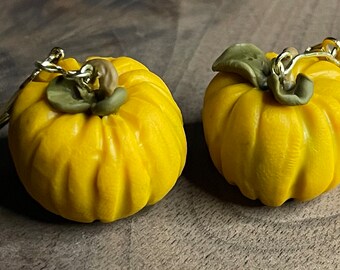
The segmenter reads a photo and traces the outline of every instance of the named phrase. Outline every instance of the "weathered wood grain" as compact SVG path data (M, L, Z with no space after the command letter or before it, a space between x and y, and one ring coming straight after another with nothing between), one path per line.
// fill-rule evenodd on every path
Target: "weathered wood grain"
M293 46L301 50L320 41L327 36L340 37L340 8L338 0L321 1L288 0L284 1L272 0L217 0L205 1L155 0L80 1L6 0L0 2L0 103L4 103L33 68L34 61L43 59L53 46L63 47L68 55L82 60L91 55L113 56L128 55L139 60L164 79L170 88L183 113L188 140L189 151L186 168L178 183L163 201L129 218L110 224L95 224L84 225L65 221L46 212L27 195L17 178L7 145L7 128L0 131L0 269L335 269L340 268L340 225L339 221L340 205L339 188L308 203L289 202L282 207L271 209L245 199L236 188L228 186L212 165L204 141L200 120L204 91L212 76L211 66L216 57L229 45L239 42L252 42L264 50L280 51L287 46Z

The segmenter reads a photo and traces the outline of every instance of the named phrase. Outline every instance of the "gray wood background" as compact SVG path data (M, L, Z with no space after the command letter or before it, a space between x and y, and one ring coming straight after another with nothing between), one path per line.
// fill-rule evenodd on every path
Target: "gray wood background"
M59 46L65 49L66 55L81 60L90 55L113 56L128 55L142 62L165 80L171 90L183 113L188 141L188 159L184 172L171 192L159 203L143 210L132 217L109 224L79 224L64 220L45 211L26 194L17 177L7 145L7 126L0 133L0 269L340 269L340 192L338 188L308 203L289 202L279 208L269 208L244 198L235 187L229 186L212 165L203 138L200 116L204 91L212 76L211 65L217 56L229 45L240 42L253 42L265 51L272 50L279 52L287 46L294 46L300 50L320 42L327 36L339 37L340 11L339 1L297 0L213 0L171 1L105 0L46 1L42 0L2 0L0 4L0 104L4 103L32 70L34 61L43 59L53 46Z

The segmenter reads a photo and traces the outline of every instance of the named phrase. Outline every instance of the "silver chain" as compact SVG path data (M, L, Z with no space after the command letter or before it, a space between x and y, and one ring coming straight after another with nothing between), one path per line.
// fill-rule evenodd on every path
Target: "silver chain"
M77 83L81 88L90 89L89 83L94 76L94 68L92 65L88 64L83 65L79 70L71 70L67 71L60 66L50 61L46 60L42 62L38 61L35 64L35 65L37 69L46 71L52 73L58 73L62 75L65 79L72 80L76 81Z
M27 86L27 84L34 80L40 73L42 69L43 68L37 67L33 71L25 80L19 87L19 88L12 96L1 111L0 120L0 129L7 124L10 119L10 116L13 105L17 97L23 88ZM64 50L58 47L56 47L52 49L47 57L43 62L52 64L59 61L60 59L64 58Z
M307 48L303 53L299 54L297 50L291 47L287 48L280 54L275 58L272 64L272 73L278 75L283 84L287 83L288 85L292 80L292 71L298 61L302 59L316 57L320 58L324 58L328 61L331 62L340 67L340 61L336 58L339 52L340 46L340 41L330 37L323 40L323 42L314 46Z
M88 64L83 65L79 70L71 70L67 71L60 66L55 63L64 58L64 50L58 47L54 47L51 51L47 58L42 61L37 61L35 64L35 69L25 81L21 84L19 88L10 99L5 106L1 112L0 119L0 129L8 123L13 105L17 97L21 91L25 86L36 78L42 71L46 71L52 73L58 73L62 75L66 79L70 80L74 80L78 85L80 89L92 90L90 85L89 85L95 76L96 76L94 68L92 65Z
M57 65L48 61L43 61L45 62L36 61L35 65L38 69L46 71L52 73L59 73L64 77L67 79L71 80L75 80L81 78L90 78L92 75L93 71L93 67L90 65L86 65L81 68L82 69L77 70L73 70L67 71L60 66Z

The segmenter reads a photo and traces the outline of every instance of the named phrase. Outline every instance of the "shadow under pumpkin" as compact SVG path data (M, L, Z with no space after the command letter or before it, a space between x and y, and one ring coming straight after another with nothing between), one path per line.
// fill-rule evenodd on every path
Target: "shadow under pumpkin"
M13 163L8 145L8 141L7 137L0 137L0 152L2 153L0 163L0 206L4 207L21 215L24 215L37 220L48 222L59 222L64 223L69 221L46 210L41 206L33 199L29 195L20 181Z
M264 206L259 200L251 200L242 195L237 186L230 185L218 171L215 167L210 157L208 149L205 141L203 127L201 121L196 123L191 123L184 126L187 138L188 146L188 151L186 164L182 174L187 180L213 196L223 201L246 206Z

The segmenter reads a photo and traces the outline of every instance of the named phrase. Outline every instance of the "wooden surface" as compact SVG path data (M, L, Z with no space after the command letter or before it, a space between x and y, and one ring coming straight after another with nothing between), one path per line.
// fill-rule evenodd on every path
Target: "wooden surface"
M339 37L340 8L338 0L320 1L285 0L246 0L140 1L129 0L107 1L70 1L6 0L0 2L0 103L4 103L32 70L35 60L43 60L53 46L63 47L67 55L82 60L91 55L110 56L128 55L139 60L164 79L171 90L183 113L188 142L188 158L184 172L171 192L159 203L143 210L132 217L109 224L80 224L67 221L48 213L30 198L22 187L16 174L7 145L7 126L0 131L0 269L340 269L340 192L338 188L308 203L289 202L279 208L268 208L244 198L236 188L229 186L212 165L204 142L200 118L203 96L206 87L213 75L211 64L226 47L239 42L252 42L265 51L272 50L279 52L287 46L294 46L300 50L320 42L327 36Z

